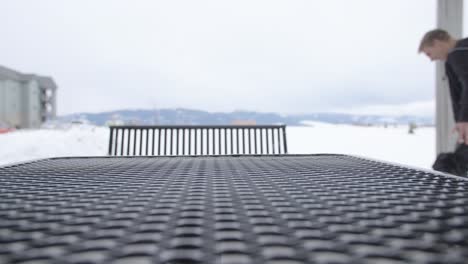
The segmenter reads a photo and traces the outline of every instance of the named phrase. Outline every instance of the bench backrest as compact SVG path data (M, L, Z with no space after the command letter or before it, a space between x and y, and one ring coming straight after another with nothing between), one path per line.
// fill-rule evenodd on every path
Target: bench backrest
M257 125L239 126L235 125L221 126L203 126L193 125L187 126L169 125L167 126L110 126L110 132L109 147L108 154L112 156L169 156L173 155L182 156L217 155L258 155L287 154L286 129L286 125Z

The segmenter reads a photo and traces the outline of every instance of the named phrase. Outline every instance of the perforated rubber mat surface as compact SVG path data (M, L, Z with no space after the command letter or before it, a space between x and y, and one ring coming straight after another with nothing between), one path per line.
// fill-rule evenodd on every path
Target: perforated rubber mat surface
M444 176L355 157L336 155L320 155L242 157L74 158L50 159L0 168L0 263L155 263L178 264L207 263L282 263L286 264L309 263L468 263L468 182L460 178Z

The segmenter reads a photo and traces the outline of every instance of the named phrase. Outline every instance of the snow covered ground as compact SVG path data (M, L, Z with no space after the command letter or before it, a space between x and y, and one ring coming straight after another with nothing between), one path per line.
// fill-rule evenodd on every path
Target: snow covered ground
M335 153L356 155L424 168L430 168L435 156L435 128L431 127L416 129L414 134L408 134L408 126L388 127L366 127L308 122L309 127L287 127L287 137L289 154ZM109 132L108 128L85 125L68 125L60 128L32 130L23 130L5 134L0 134L0 165L42 158L70 156L101 156L107 154Z
M319 123L309 123L312 127L287 127L289 149L291 153L334 153L355 155L418 167L430 169L434 160L436 155L435 146L435 127L425 127L417 128L414 134L408 134L408 126L388 127L364 127L348 125L338 125Z

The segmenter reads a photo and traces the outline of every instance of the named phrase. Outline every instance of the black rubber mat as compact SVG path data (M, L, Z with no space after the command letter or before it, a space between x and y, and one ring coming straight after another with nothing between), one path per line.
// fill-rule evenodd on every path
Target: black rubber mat
M293 264L304 263L468 263L468 181L461 178L445 176L355 157L336 155L214 157L62 158L44 160L0 168L0 263L155 263L178 264L211 263L235 264L250 263Z

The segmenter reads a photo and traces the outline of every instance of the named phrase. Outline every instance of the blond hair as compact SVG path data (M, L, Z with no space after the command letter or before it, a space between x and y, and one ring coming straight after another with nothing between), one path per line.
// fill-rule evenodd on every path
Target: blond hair
M422 52L422 51L425 47L429 47L433 45L435 40L443 41L447 41L451 39L452 38L450 34L446 31L442 29L435 29L426 33L423 37L420 43L419 47L418 52Z

